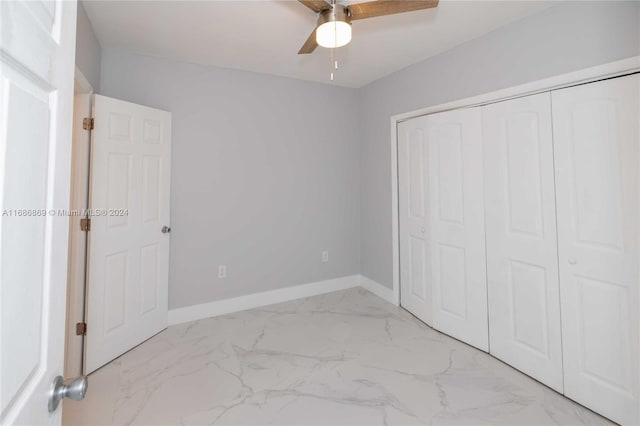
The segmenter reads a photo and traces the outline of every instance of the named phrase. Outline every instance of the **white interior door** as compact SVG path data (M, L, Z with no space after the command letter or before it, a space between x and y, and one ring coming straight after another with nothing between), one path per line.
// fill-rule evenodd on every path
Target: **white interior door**
M433 300L433 318L434 328L486 351L488 350L488 331L483 181L481 108L468 108L428 115L430 218Z
M1 315L0 370L0 423L5 424L60 424L61 409L48 413L49 390L54 378L63 373L64 351L68 229L69 218L63 210L68 209L69 203L76 9L75 2L51 1L13 2L2 1L0 5L2 35L0 39L0 201L2 205L2 217L0 223Z
M550 92L483 106L483 128L488 292L490 353L560 392L563 391L559 288L557 249L554 172Z
M85 351L85 372L91 372L167 327L168 303L169 233L162 233L162 228L170 224L170 183L171 113L101 96L95 94L93 109L95 124L92 145L90 206L94 213L89 234L89 255L87 309L87 331Z
M559 90L552 93L554 142L556 173L559 255L563 341L565 394L617 422L630 425L640 423L640 405L638 397L640 354L638 350L638 329L640 322L638 306L640 279L638 272L639 208L639 178L640 76L635 75Z
M406 309L426 323L432 326L431 270L429 264L430 256L429 252L428 225L429 199L427 178L428 174L427 116L416 118L400 123L398 127L398 153L399 217L401 305Z

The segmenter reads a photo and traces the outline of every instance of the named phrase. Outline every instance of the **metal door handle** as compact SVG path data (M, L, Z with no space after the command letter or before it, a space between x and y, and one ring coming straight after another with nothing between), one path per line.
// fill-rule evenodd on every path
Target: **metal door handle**
M420 228L421 233L425 233L425 228L423 227Z
M162 233L166 234L171 232L171 228L167 226L163 226L161 230Z
M577 263L576 259L574 258L569 258L568 261L569 264L574 265Z
M57 376L52 383L48 404L48 410L50 413L55 411L63 398L67 398L78 401L83 399L85 397L88 386L88 380L87 376L81 376L66 385L64 383L63 376Z

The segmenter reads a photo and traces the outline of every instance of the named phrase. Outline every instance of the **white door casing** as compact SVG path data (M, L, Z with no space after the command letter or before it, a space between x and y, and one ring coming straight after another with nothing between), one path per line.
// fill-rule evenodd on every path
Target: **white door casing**
M0 223L1 315L0 370L0 423L5 424L60 424L61 409L48 413L49 391L54 378L63 373L64 354L68 231L69 219L65 212L69 205L69 199L74 70L76 3L63 1L38 1L24 2L2 1L0 7L2 34L0 45L0 197L3 215Z
M488 352L488 334L483 180L481 108L467 108L428 115L428 122L430 217L430 225L433 307L433 322L434 328Z
M66 322L67 330L65 356L65 378L74 378L83 374L82 364L84 343L84 336L76 335L76 324L85 320L85 278L86 256L86 234L81 228L82 213L70 217L69 224L70 228L67 291L67 313ZM89 164L90 131L83 128L83 119L91 116L92 95L88 93L77 93L77 87L74 99L73 132L72 143L72 159L70 208L75 211L81 212L87 208L88 202ZM76 70L76 88L78 85L78 70Z
M550 92L496 103L482 107L483 125L488 294L490 353L551 387L559 392L563 391L562 363L554 174Z
M639 177L640 78L638 74L554 91L552 97L558 225L565 395L622 424L640 424L639 375L640 356L638 342L640 318L638 308L640 277L638 272L639 254Z
M95 94L93 109L95 125L92 141L91 162L90 206L94 213L89 234L87 305L87 335L85 341L85 373L91 372L167 327L168 305L169 234L161 232L162 227L170 225L170 187L171 113Z
M432 304L430 256L429 223L428 217L429 211L428 173L427 116L406 121L398 125L398 156L399 214L401 305L427 324L432 325Z

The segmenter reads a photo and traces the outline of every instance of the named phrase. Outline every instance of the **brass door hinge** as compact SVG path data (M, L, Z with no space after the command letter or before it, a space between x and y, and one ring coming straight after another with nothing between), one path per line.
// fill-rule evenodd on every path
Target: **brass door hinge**
M81 336L87 335L86 334L87 330L87 326L86 322L81 322L76 324L76 335Z
M87 231L87 232L91 230L91 219L89 218L84 218L80 220L80 225L81 231Z
M88 130L93 130L94 128L94 118L84 118L83 121L83 129Z

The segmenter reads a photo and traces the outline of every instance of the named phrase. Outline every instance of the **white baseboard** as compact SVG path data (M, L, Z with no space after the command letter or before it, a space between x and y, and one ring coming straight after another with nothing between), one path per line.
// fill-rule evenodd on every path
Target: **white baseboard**
M339 278L322 281L274 290L221 300L169 310L168 315L168 325L173 325L250 309L283 302L355 287L361 285L361 275L352 275ZM376 291L369 289L377 295Z
M360 286L370 291L379 297L386 301L395 305L399 305L394 299L393 290L363 275L358 276Z
M386 301L393 304L399 304L394 301L393 290L367 277L359 274L279 289L232 298L219 300L207 303L169 310L168 315L168 326L250 309L298 299L356 287L360 286Z

